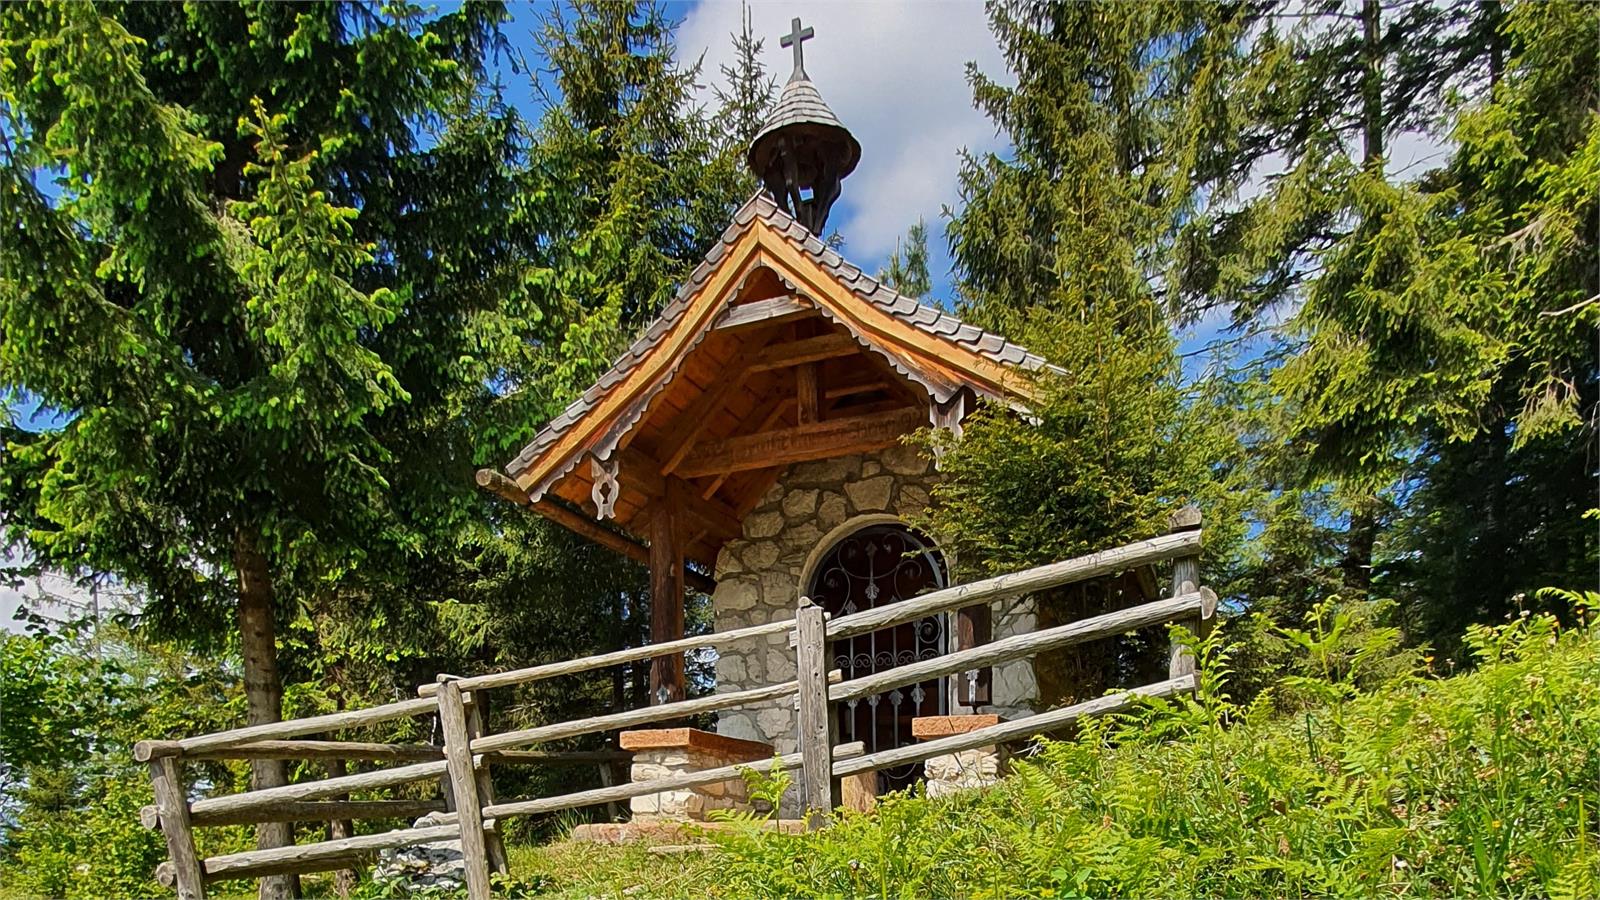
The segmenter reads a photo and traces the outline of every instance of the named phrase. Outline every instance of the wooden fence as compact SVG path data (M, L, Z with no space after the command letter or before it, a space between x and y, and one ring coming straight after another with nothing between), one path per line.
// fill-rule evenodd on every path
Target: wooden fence
M1168 622L1182 622L1203 634L1215 613L1216 595L1199 586L1200 519L1194 510L1179 511L1171 534L1053 564L935 591L904 601L832 619L803 597L793 619L523 669L463 678L447 676L419 689L418 699L170 741L140 741L134 755L150 767L156 803L141 814L144 825L162 830L170 856L156 874L182 898L204 898L206 884L227 879L343 869L369 860L380 850L436 841L460 839L470 900L488 900L491 872L507 869L497 823L506 818L610 803L739 778L742 771L800 770L807 821L819 825L837 804L839 779L963 750L1015 741L1059 730L1081 718L1130 708L1141 697L1167 697L1195 689L1195 659L1184 646L1172 646L1167 680L945 738L868 754L861 743L835 744L832 704ZM498 765L606 762L627 757L627 753L549 753L517 749L580 735L617 730L785 698L796 700L799 752L769 760L547 797L499 801L490 774ZM477 697L489 690L699 649L724 647L790 633L798 664L795 680L504 733L486 733ZM931 616L1171 560L1173 584L1166 598L846 680L826 666L828 642ZM389 768L190 801L182 772L185 761L257 758L347 760L393 763ZM440 824L200 859L193 829L204 826L406 817L438 812ZM417 716L437 716L443 746L299 739ZM351 800L351 792L437 781L442 799Z

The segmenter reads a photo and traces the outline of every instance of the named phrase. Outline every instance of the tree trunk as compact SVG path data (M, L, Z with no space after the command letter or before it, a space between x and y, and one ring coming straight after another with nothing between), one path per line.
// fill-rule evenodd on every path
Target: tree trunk
M1365 165L1379 164L1384 152L1383 77L1384 51L1381 39L1381 6L1379 0L1364 0L1362 9L1364 69L1361 86L1363 105L1363 161Z
M248 725L273 723L281 720L282 687L277 666L275 640L275 598L267 563L259 548L259 532L244 526L235 533L234 561L239 580L239 621ZM285 763L280 760L252 760L251 765L251 786L253 790L282 786L288 783ZM259 880L259 900L285 900L298 895L298 878L294 876L269 876ZM293 843L291 823L265 823L257 826L257 845L260 850L287 846Z
M1369 494L1356 501L1350 512L1350 525L1347 533L1346 550L1341 566L1346 600L1367 600L1371 589L1373 556L1378 523L1379 499Z

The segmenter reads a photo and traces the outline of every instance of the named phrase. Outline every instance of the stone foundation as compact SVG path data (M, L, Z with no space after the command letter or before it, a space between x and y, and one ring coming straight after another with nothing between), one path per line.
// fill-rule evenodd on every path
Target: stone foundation
M928 758L924 764L927 797L943 797L962 791L994 785L1002 775L1005 762L1002 749L993 745ZM1000 719L996 714L931 717L921 717L913 720L913 734L919 740L929 740L966 733L997 724Z
M619 737L619 747L634 753L630 780L638 783L738 764L770 760L775 752L770 744L737 739L693 728L674 728L623 732ZM737 778L726 781L632 798L630 804L635 821L671 820L676 821L705 821L711 811L722 809L751 809L751 802L744 779Z

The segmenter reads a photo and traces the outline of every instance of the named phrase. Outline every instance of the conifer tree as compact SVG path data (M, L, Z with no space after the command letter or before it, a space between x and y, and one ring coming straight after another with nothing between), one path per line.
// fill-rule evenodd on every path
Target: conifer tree
M916 298L924 297L933 288L928 266L927 228L921 219L908 230L903 243L898 242L885 267L879 271L877 277L879 281L886 283L902 294Z
M146 596L143 615L160 630L211 644L231 631L243 659L248 723L277 721L283 697L276 637L290 607L359 570L371 577L401 565L434 524L413 505L441 490L431 476L454 462L431 422L452 420L461 397L483 392L476 372L459 365L481 334L468 327L498 293L475 246L491 205L472 195L503 170L494 131L446 128L435 149L421 150L417 131L470 108L500 9L475 3L438 18L402 4L224 6L21 4L0 9L0 136L0 392L35 398L62 423L35 433L8 428L0 467L8 540L22 540L40 562L63 571L111 572ZM283 783L283 764L260 760L252 766L256 787ZM437 460L412 478L403 465L431 443ZM261 827L262 847L289 841L287 824ZM267 879L262 892L279 896L293 888L284 879ZM453 215L455 230L432 230Z

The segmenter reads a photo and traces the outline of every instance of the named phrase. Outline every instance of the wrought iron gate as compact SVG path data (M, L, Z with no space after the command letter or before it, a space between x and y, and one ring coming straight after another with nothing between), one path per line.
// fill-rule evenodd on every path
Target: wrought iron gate
M824 555L809 586L812 599L833 616L841 616L906 599L926 591L947 586L948 574L941 554L925 537L897 523L867 526L840 541ZM869 752L914 743L911 724L914 717L947 714L948 696L946 678L937 678L841 704L838 713L839 740L864 742ZM936 615L834 643L830 648L834 666L842 670L846 680L945 654L948 647L944 616ZM921 779L920 763L880 771L879 792L906 788Z

